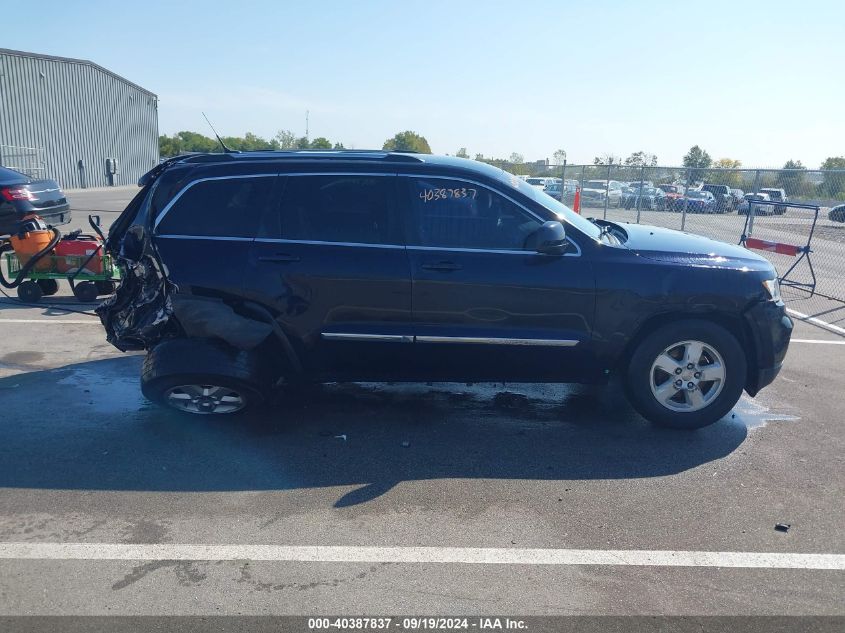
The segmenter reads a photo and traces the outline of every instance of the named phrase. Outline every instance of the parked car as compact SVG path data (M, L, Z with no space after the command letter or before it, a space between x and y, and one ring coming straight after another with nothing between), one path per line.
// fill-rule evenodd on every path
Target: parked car
M22 219L28 215L35 214L41 217L48 226L57 226L67 224L71 219L70 206L58 182L51 179L33 179L23 173L4 167L0 167L0 236L7 236L16 232Z
M767 194L771 201L779 203L788 203L788 198L784 189L780 188L761 188L759 193ZM775 215L783 215L789 207L784 204L780 204L778 205L772 205Z
M148 399L185 413L230 415L259 404L277 384L311 381L424 381L605 382L618 373L636 410L657 424L691 430L714 422L730 412L744 390L753 395L775 379L783 363L793 327L779 294L777 273L769 261L747 249L664 228L588 220L523 181L492 166L460 158L393 152L342 151L322 154L286 151L215 154L177 159L154 168L140 180L141 190L111 227L106 247L123 273L117 292L97 308L109 341L120 350L146 350L140 385Z
M775 209L774 205L762 203L770 201L770 197L769 194L763 193L746 193L744 199L738 209L738 214L748 214L751 204L749 201L753 200L760 201L754 205L754 215L772 215L775 213Z
M605 205L605 200L607 200L608 206L620 208L622 199L622 189L621 185L618 181L590 180L585 182L581 191L582 202L583 206L602 207Z
M830 208L828 215L828 219L832 221L841 222L845 222L845 204L841 204Z
M529 177L524 180L530 185L541 190L545 188L548 183L548 178L533 177Z
M691 189L687 191L682 200L676 202L676 205L679 205L682 210L685 206L688 213L713 213L717 212L717 204L715 198L711 192L708 191Z
M744 198L745 192L740 189L733 188L731 191L731 195L733 199L733 208L738 209L740 204Z
M630 193L623 195L623 206L627 209L638 208L642 209L664 211L666 208L666 194L660 189L654 187L644 186L640 190L638 183L630 188Z
M573 185L569 180L565 183L552 183L546 186L543 191L555 199L562 202L568 206L572 205L574 201L575 193L577 189L577 181Z
M683 199L683 190L681 186L669 183L663 183L656 186L666 194L665 198L665 208L668 210L679 210L677 202Z
M734 210L734 200L731 189L728 185L710 184L704 184L701 188L702 191L708 191L713 195L715 202L715 211L719 213L725 213Z

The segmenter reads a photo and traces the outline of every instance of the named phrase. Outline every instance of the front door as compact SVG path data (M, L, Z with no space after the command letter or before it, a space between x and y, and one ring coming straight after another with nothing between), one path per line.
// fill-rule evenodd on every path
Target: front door
M421 373L435 379L511 381L525 380L574 381L591 379L596 370L588 349L595 302L595 286L590 264L573 241L567 254L560 256L543 255L524 249L525 239L544 221L504 193L474 182L436 177L421 176L405 178L406 201L413 296L416 364Z
M322 379L392 379L407 369L413 344L410 271L396 199L396 176L388 173L289 174L280 178L278 201L265 216L251 250L245 284L247 296L270 307L298 349L308 373Z

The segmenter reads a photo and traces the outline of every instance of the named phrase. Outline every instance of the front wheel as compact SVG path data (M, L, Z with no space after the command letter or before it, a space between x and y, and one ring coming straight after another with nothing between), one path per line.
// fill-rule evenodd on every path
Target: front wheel
M719 325L704 320L686 320L669 324L648 335L635 350L628 365L626 385L630 401L636 410L647 419L658 425L678 429L697 429L716 422L730 411L740 398L746 381L747 365L743 349L734 336Z

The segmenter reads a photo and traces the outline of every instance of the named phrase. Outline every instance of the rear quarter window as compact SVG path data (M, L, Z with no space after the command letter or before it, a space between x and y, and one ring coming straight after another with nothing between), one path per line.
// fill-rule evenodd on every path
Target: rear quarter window
M196 181L181 193L163 213L156 230L156 234L169 235L224 237L254 237L261 216L266 210L275 178L271 176L249 176L220 178Z

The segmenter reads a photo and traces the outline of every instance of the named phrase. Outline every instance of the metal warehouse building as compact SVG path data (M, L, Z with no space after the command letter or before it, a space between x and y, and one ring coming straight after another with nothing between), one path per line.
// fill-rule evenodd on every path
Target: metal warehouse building
M36 54L0 48L0 165L23 171L33 177L53 177L66 189L132 184L159 161L157 95L90 61Z

